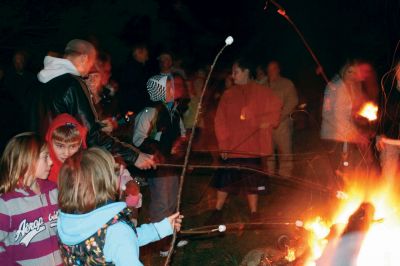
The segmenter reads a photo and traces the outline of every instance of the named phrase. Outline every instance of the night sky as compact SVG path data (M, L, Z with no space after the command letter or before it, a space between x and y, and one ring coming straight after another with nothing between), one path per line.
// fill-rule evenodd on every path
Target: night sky
M78 38L90 40L100 49L111 54L113 65L113 71L117 71L130 55L130 45L139 42L148 42L153 60L162 51L170 51L182 58L189 73L197 68L211 63L218 50L222 47L227 36L232 35L235 40L234 44L226 49L219 62L217 68L229 67L234 59L240 57L248 57L256 64L267 64L270 59L281 61L283 75L294 81L301 99L307 102L312 114L316 116L320 115L321 101L325 85L321 77L315 74L315 64L298 36L289 23L276 12L276 7L271 4L264 11L265 1L261 0L70 0L0 0L0 67L5 68L10 66L13 53L18 50L26 50L29 55L29 69L35 73L41 69L44 56L50 51L62 53L66 43L72 39ZM370 60L376 68L379 78L389 69L392 61L400 58L400 50L394 55L395 48L400 38L400 0L275 0L285 8L287 13L302 32L323 66L328 77L332 77L348 59L360 58ZM5 124L8 128L13 125Z
M132 43L144 41L150 43L154 57L162 50L169 50L184 58L187 67L194 69L199 66L211 63L215 53L221 47L226 36L231 35L235 38L235 44L227 49L219 64L228 66L234 58L241 56L251 57L256 64L265 64L271 59L277 59L282 62L284 73L306 91L308 86L315 86L321 79L314 74L315 66L309 54L288 22L276 12L276 8L270 4L264 11L265 1L256 0L246 1L211 0L196 1L184 0L111 0L101 1L55 0L51 1L31 0L2 0L0 9L2 20L0 27L0 61L3 66L10 62L12 54L16 49L26 49L31 57L31 68L36 71L41 67L43 56L50 50L61 52L66 42L74 37L88 39L98 44L99 48L112 54L114 67L120 65L129 56L129 47ZM379 74L385 72L390 64L397 41L400 37L400 0L342 0L332 1L310 0L280 0L279 2L302 32L324 67L329 78L344 64L347 59L359 57L371 60L375 65Z

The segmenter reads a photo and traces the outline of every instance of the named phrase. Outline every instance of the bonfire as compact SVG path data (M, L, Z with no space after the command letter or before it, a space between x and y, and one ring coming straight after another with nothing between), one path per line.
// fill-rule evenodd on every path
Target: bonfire
M313 218L306 222L304 228L311 233L308 239L311 252L305 264L306 266L319 265L339 265L343 266L350 265L360 266L379 265L400 265L400 252L397 247L398 240L400 239L400 216L398 210L398 193L391 184L379 185L379 181L377 180L368 185L364 183L356 182L347 188L347 196L341 200L330 220L325 220L319 217Z

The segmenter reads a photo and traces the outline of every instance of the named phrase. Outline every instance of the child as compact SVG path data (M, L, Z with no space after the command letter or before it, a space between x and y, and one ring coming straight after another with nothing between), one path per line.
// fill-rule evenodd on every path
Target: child
M72 156L80 150L87 148L86 141L87 129L78 122L75 118L68 114L64 113L57 116L51 123L46 135L46 140L48 144L50 156L53 162L53 165L50 171L49 180L57 183L57 181L60 169L65 160ZM123 166L123 162L120 162L120 187L123 188L128 181L133 180L128 170ZM137 205L128 205L131 207L141 207ZM135 198L141 197L139 196Z
M22 133L12 138L8 143L3 153L0 164L0 265L62 265L56 233L57 211L57 189L55 184L46 180L52 163L48 153L47 146L35 133Z
M61 167L63 163L66 159L70 157L74 154L81 148L85 149L87 148L86 141L87 129L78 122L75 118L68 114L64 113L57 116L51 123L45 137L49 147L50 156L53 161L53 165L50 172L49 176L49 180L57 183L57 178Z
M173 77L169 75L157 75L150 78L147 83L147 87L151 100L153 104L143 110L136 116L133 137L133 144L138 147L143 152L154 154L159 161L179 159L182 155L179 151L185 139L185 129L175 99L180 99L183 89L183 79L179 76ZM158 222L164 217L173 214L176 209L179 180L179 172L175 169L163 169L147 173L149 177L148 182L151 195L151 200L149 208L150 218L151 222ZM164 256L168 255L169 245L167 238L161 246L160 255Z
M66 160L60 172L59 179L59 201L60 213L57 227L65 265L86 265L112 263L116 265L142 265L139 259L139 247L158 240L173 233L173 227L179 232L183 216L176 213L158 223L145 224L137 228L128 220L129 212L125 202L115 202L117 192L118 182L114 169L115 161L109 153L98 148L91 148Z

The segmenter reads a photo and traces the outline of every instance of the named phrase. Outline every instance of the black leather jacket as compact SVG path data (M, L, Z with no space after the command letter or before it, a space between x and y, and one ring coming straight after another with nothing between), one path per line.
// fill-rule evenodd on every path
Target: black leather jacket
M139 150L133 146L122 142L100 130L101 126L98 119L91 97L90 91L84 82L81 77L70 74L64 74L53 79L39 87L32 105L32 110L30 120L31 130L39 133L44 136L53 118L59 114L63 113L67 113L73 116L79 121L88 129L87 142L89 147L94 146L99 146L106 149L116 156L121 156L127 163L131 163L135 162L139 154Z

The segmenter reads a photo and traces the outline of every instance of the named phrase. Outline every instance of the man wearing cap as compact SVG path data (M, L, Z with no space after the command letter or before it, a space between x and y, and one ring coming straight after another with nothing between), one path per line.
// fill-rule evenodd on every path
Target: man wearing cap
M35 102L33 106L31 121L31 128L40 133L45 133L52 119L59 114L63 113L67 113L73 116L88 129L87 142L89 146L100 146L108 150L115 155L123 157L126 162L133 162L135 166L141 169L149 169L155 167L153 156L139 152L139 150L132 146L121 142L100 130L102 126L98 119L92 100L92 96L88 88L82 78L88 74L96 59L97 53L95 47L90 43L84 40L74 39L67 43L65 50L64 58L59 58L48 56L44 57L44 69L39 72L38 79L42 84L40 88Z

